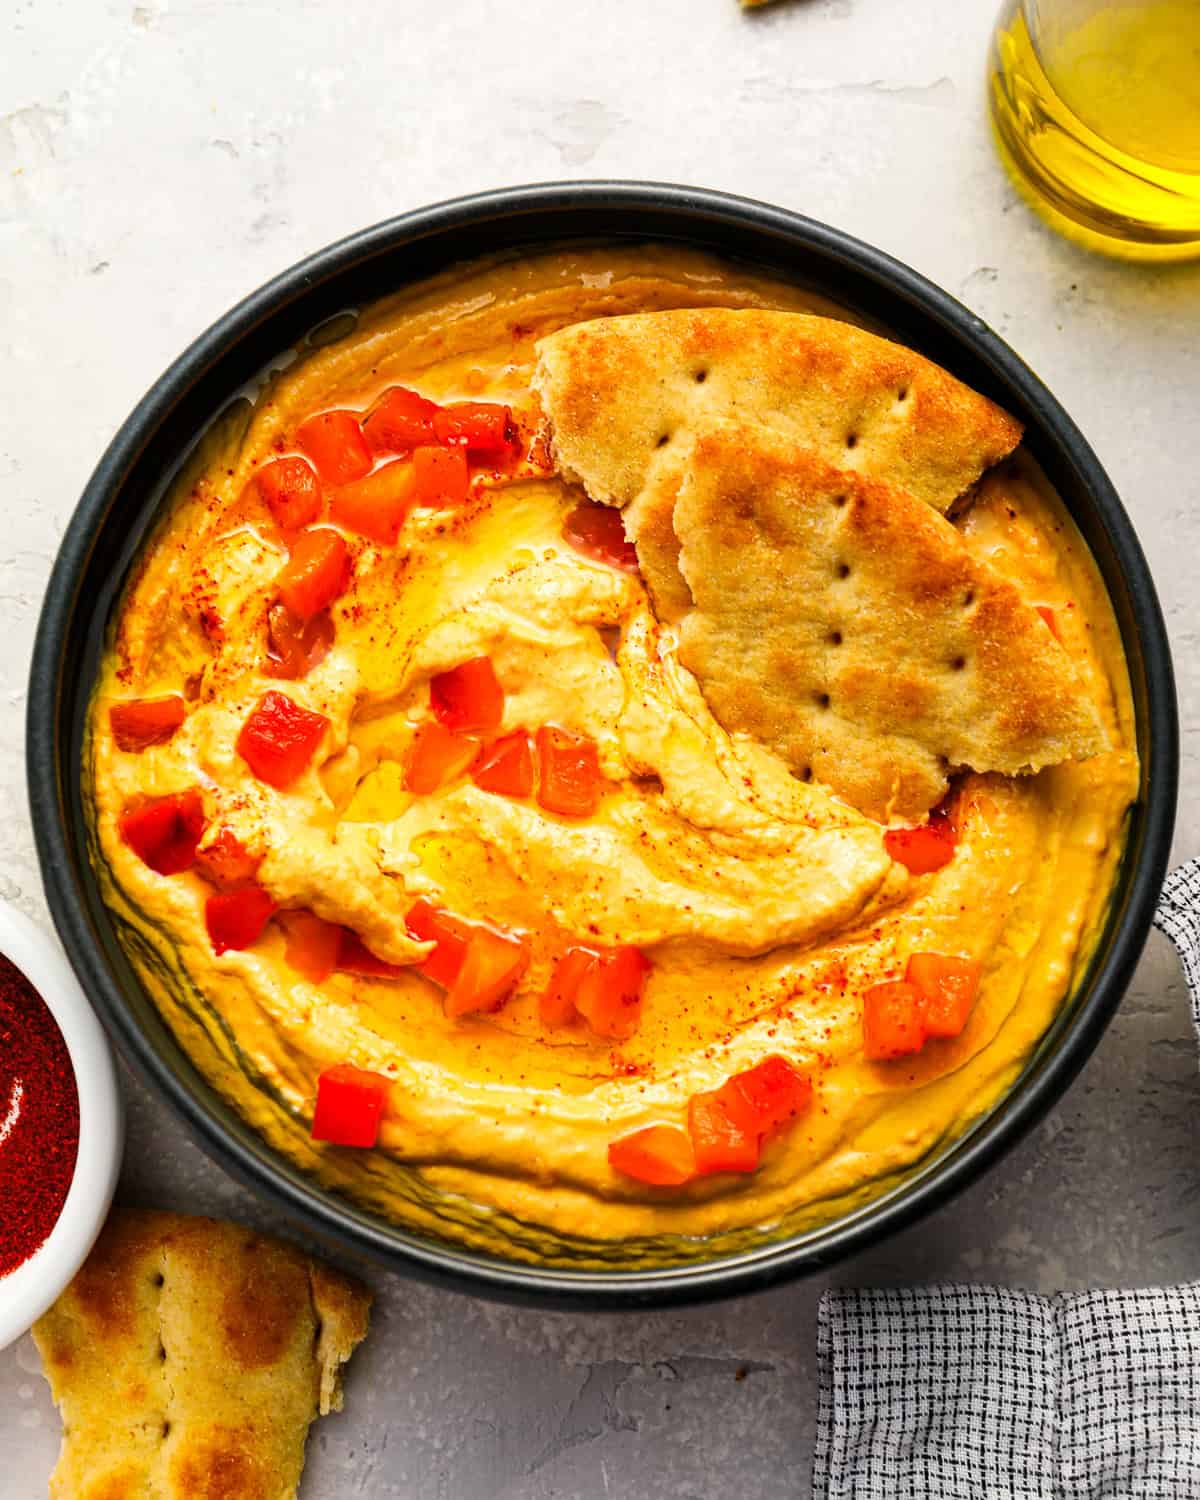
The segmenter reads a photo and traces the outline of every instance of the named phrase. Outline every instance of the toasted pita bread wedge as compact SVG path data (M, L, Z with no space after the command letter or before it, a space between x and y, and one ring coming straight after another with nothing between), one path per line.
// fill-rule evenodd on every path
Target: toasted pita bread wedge
M340 1370L366 1333L370 1296L362 1286L291 1247L237 1225L158 1212L115 1213L75 1280L32 1330L65 1425L62 1451L50 1482L50 1500L183 1500L187 1497L237 1496L239 1500L284 1500L297 1494L308 1427L316 1416L341 1407Z
M717 718L730 731L748 733L777 751L799 776L814 778L875 819L918 817L944 796L950 768L1017 774L1101 752L1108 744L1096 710L1079 682L1067 652L1011 583L972 555L958 530L932 507L896 486L834 468L816 455L746 424L718 421L677 451L675 473L660 477L664 491L674 497L673 526L680 541L680 566L694 602L679 624L681 662L693 672Z
M555 455L564 476L578 480L593 497L626 509L626 531L635 542L658 618L674 623L691 602L680 572L670 494L650 476L677 472L670 452L715 421L731 418L775 432L839 467L888 480L944 514L989 465L1012 450L1021 437L1021 424L918 353L847 323L795 312L712 309L679 309L572 324L541 341L535 383L552 426Z

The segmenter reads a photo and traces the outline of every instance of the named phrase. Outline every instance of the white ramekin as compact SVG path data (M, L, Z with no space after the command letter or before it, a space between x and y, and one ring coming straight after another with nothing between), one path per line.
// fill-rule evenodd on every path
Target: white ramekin
M110 1046L59 944L13 907L0 901L0 950L38 990L61 1030L74 1070L79 1102L79 1147L73 1178L58 1221L45 1241L26 1261L0 1280L0 1350L15 1340L55 1301L86 1257L108 1213L120 1165L124 1136L123 1106Z

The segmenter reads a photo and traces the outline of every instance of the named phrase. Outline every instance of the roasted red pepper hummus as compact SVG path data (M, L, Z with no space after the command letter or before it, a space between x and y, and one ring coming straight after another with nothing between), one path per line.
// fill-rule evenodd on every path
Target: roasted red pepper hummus
M828 1220L878 1193L989 1109L1012 1083L1088 960L1114 878L1136 773L1130 697L1118 632L1094 563L1060 503L1021 451L986 479L954 523L968 550L1042 612L1110 748L1027 775L949 773L950 794L928 817L868 815L745 730L724 728L645 583L621 510L597 504L558 472L555 442L531 385L539 339L592 318L685 306L836 312L805 292L678 249L568 250L456 270L325 329L219 422L192 459L121 600L94 703L86 768L105 890L135 963L180 1041L214 1084L260 1132L320 1180L414 1228L511 1255L591 1263L678 1259Z

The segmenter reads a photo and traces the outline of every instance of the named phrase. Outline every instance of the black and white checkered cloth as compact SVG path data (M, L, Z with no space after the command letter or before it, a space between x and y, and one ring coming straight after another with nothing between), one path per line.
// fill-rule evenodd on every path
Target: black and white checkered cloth
M941 1285L922 1288L827 1292L821 1303L818 1344L820 1391L813 1489L818 1500L1200 1500L1200 1284L1163 1289L1088 1292L1047 1297L991 1286ZM1192 860L1168 877L1154 922L1179 949L1196 1023L1200 1029L1200 860Z
M1174 871L1166 878L1153 924L1168 937L1178 951L1190 998L1193 1021L1200 1034L1200 858L1193 858Z

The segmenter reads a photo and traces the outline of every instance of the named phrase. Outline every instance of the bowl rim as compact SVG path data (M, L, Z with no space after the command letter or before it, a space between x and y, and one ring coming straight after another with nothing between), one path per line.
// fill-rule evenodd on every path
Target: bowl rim
M342 1247L430 1281L504 1300L602 1310L697 1302L765 1288L838 1261L926 1215L968 1184L1033 1126L1061 1094L1095 1047L1127 986L1147 937L1170 851L1178 777L1178 723L1169 645L1155 589L1137 537L1111 482L1077 426L1040 380L979 317L912 268L851 235L787 209L712 190L647 182L598 181L552 182L491 190L437 203L376 223L311 254L265 283L213 323L159 377L122 425L96 467L67 526L46 593L33 652L27 722L29 791L38 853L51 911L67 952L136 1073L165 1100L199 1144L237 1179ZM235 1138L163 1060L125 1005L76 894L58 765L60 648L67 635L96 526L153 432L214 362L272 317L279 317L332 279L368 268L375 257L439 237L527 219L540 227L523 242L531 246L603 236L571 227L578 214L614 215L613 233L629 237L628 224L668 217L677 230L639 229L640 238L701 242L705 231L750 234L763 243L839 267L964 351L1021 409L1036 414L1042 432L1076 479L1111 547L1128 601L1131 634L1122 630L1127 655L1134 644L1146 684L1139 720L1145 795L1136 805L1127 858L1116 887L1123 899L1103 959L1093 968L1082 1003L1048 1032L1058 1043L1034 1056L1000 1102L920 1174L829 1225L731 1256L653 1270L605 1271L548 1268L439 1243L385 1222L330 1193L269 1150ZM445 265L464 258L447 250Z
M79 1146L71 1183L59 1216L46 1240L23 1262L0 1280L0 1351L28 1330L68 1285L89 1252L105 1220L117 1181L124 1139L124 1112L113 1057L105 1034L59 944L9 903L0 901L0 952L18 969L39 994L59 1028L71 1060L79 1102Z

